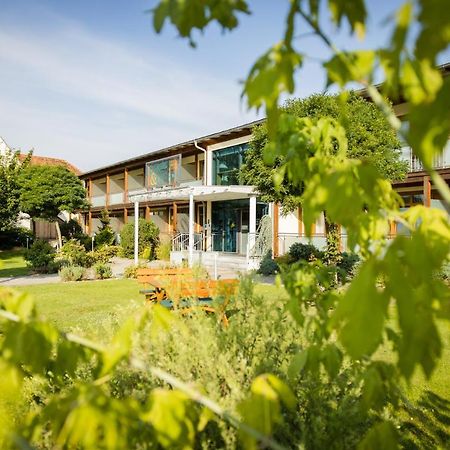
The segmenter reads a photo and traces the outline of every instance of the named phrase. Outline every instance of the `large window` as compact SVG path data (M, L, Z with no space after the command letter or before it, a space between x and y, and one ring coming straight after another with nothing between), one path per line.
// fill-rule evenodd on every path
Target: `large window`
M175 186L179 177L179 173L181 154L176 156L162 159L146 163L146 183L147 187L152 187Z
M248 144L246 142L245 144L233 146L219 150L213 152L213 184L220 185L239 185L239 170L243 162L245 153L248 148Z

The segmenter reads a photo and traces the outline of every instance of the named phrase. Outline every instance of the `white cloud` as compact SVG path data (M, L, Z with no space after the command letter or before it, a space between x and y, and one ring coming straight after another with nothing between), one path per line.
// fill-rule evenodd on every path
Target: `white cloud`
M239 105L239 87L235 80L210 76L201 68L190 70L153 50L147 59L148 50L137 48L107 39L63 18L54 18L52 27L36 31L0 23L0 82L3 87L0 91L0 114L3 118L0 133L13 146L35 146L41 154L64 157L86 169L168 145L206 133L229 127L254 118L241 111Z

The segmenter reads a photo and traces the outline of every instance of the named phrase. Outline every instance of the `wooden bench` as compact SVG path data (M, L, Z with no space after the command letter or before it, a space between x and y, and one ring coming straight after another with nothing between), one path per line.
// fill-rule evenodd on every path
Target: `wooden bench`
M193 275L191 268L180 268L142 268L137 270L137 280L139 283L144 284L144 289L140 290L140 293L145 295L146 300L151 301L161 301L167 297L166 292L162 289L154 285L155 280L162 279L170 279L174 277L183 277L187 276L192 277ZM147 287L149 285L153 286L151 288Z
M233 279L215 280L195 278L191 269L139 269L137 274L139 282L153 287L144 289L140 291L150 303L157 303L169 309L179 309L183 315L188 314L195 310L200 310L216 313L225 326L229 325L225 311L230 299L235 295L240 281ZM213 299L217 300L213 305Z

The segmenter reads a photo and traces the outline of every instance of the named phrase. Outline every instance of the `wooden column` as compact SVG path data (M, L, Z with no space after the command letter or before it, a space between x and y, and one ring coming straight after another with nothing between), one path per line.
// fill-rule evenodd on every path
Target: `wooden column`
M93 212L89 211L88 216L88 234L92 234L92 213Z
M273 256L275 257L279 256L279 238L278 240L279 232L279 204L274 202L273 207Z
M303 227L303 218L302 207L298 207L298 232L299 236L302 236L303 232L304 232Z
M424 176L423 183L423 196L424 206L429 207L431 206L431 186L430 177L428 176Z
M124 223L125 225L128 221L128 209L126 208L124 208Z
M174 201L173 206L172 223L172 233L175 234L177 229L177 205Z
M89 202L91 203L92 196L93 190L92 178L89 178L88 181L88 194Z
M151 207L147 206L145 208L145 219L146 221L150 221L150 208Z
M128 203L128 168L125 168L124 171L124 194L123 203Z
M397 231L397 225L395 221L391 221L390 224L390 231L389 233L391 237L395 236Z
M106 200L105 202L106 208L107 210L109 205L110 187L110 176L108 173L106 176Z
M200 178L199 162L198 158L198 154L195 154L195 164L196 176L196 180L199 180Z

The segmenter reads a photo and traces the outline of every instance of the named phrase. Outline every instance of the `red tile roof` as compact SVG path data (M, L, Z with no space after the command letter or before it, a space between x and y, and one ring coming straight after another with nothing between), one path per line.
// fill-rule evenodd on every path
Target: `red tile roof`
M66 168L78 176L82 173L79 169L67 161L63 159L33 155L32 154L30 163L33 165L45 165L62 166ZM22 162L27 156L27 154L23 154L19 154L19 158Z

